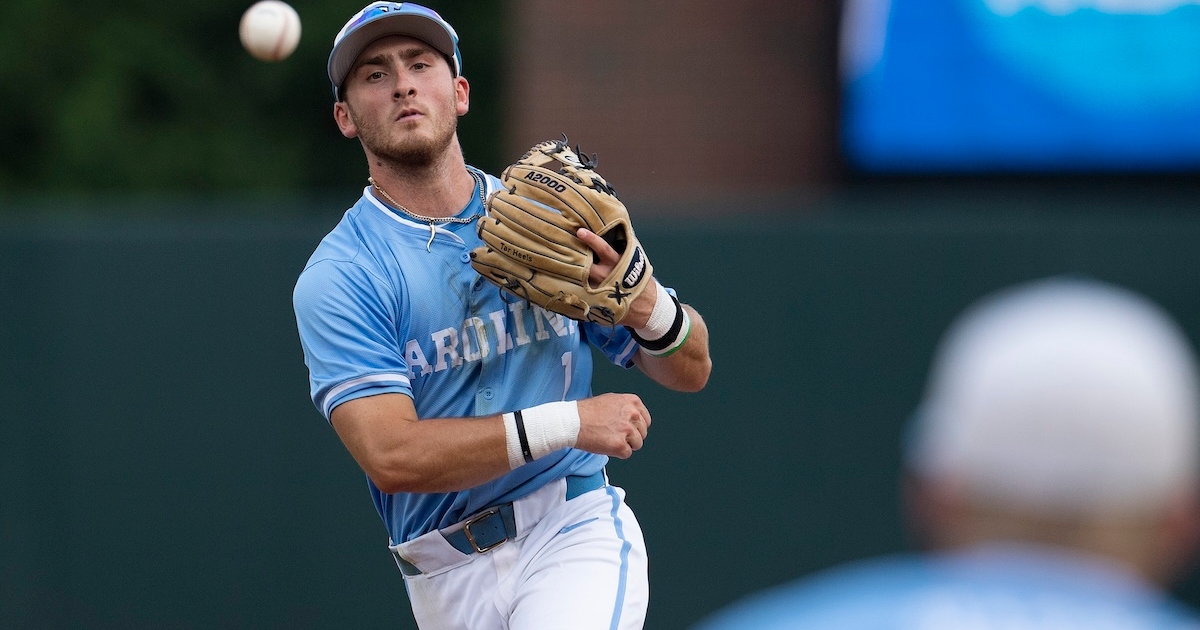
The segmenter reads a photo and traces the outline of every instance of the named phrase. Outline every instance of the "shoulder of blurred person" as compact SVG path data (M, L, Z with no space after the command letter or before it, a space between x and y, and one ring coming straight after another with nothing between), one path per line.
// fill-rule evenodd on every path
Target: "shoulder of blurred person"
M1200 628L1200 620L1190 608L1175 601L1125 567L1106 558L1061 548L1015 543L999 543L951 552L897 555L847 564L751 595L705 619L692 630L776 630L806 628L837 630L1133 630Z
M1051 278L1004 289L973 304L949 327L936 351L922 403L913 416L905 446L905 503L911 537L925 552L849 564L755 595L708 619L699 629L778 628L973 630L977 628L1022 630L1200 628L1195 611L1165 594L1168 586L1192 565L1200 530L1200 508L1197 499L1198 386L1196 360L1189 340L1170 315L1143 296L1103 282L1074 278Z

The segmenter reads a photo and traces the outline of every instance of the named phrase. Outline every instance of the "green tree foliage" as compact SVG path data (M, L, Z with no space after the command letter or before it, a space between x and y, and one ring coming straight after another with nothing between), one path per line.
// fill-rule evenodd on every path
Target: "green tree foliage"
M258 62L242 50L237 35L239 19L251 0L108 0L104 2L74 2L66 0L1 0L0 15L0 195L127 193L219 195L249 191L290 191L294 193L356 189L365 183L366 169L359 143L341 137L332 119L332 94L324 72L335 32L366 0L293 0L303 24L299 48L289 59L275 63ZM466 75L472 84L472 110L459 124L467 161L493 171L504 163L498 154L502 120L500 78L503 17L499 0L461 2L429 0L428 5L442 13L459 31Z

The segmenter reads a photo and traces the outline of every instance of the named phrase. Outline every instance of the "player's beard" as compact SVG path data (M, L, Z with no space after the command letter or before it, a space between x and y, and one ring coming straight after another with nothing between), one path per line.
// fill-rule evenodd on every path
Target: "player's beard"
M417 133L405 133L397 137L390 123L378 123L358 116L351 107L346 108L358 131L358 138L364 147L370 154L394 167L404 169L422 169L431 166L444 153L454 140L457 129L457 115L452 111L446 116L434 117L432 132L428 135Z

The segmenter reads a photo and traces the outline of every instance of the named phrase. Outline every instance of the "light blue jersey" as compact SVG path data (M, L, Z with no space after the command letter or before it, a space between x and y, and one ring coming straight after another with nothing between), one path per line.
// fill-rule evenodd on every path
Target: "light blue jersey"
M693 630L774 630L808 628L834 630L1178 630L1200 628L1195 613L1138 580L1133 574L1104 560L1041 547L1003 545L943 556L899 556L849 565L751 596L701 623Z
M293 297L299 332L310 376L312 401L328 421L334 407L350 400L383 393L399 393L412 397L419 418L486 416L556 401L591 397L592 356L589 342L615 364L630 368L637 347L627 329L578 322L500 293L499 289L478 275L470 264L469 251L481 244L474 223L438 225L430 241L431 228L385 206L368 189L319 245L298 280ZM427 494L385 494L367 479L375 504L394 543L405 542L434 529L446 527L485 507L513 500L569 474L587 475L601 470L608 457L566 448L539 459L486 484L462 492ZM484 213L478 193L459 216ZM500 186L498 179L484 175L488 194Z

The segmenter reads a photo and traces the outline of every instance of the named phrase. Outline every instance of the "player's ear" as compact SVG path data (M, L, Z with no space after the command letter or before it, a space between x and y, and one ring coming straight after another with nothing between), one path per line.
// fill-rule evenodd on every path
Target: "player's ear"
M349 138L353 138L357 136L357 126L345 101L339 101L334 104L334 110L333 112L335 121L344 137Z
M953 546L960 533L964 519L962 502L950 483L924 476L907 470L901 479L901 497L910 542L916 547L922 549L940 549Z
M458 116L463 116L469 111L469 84L463 76L454 77L456 100L456 111Z
M1188 488L1169 500L1163 510L1157 526L1157 565L1152 568L1151 578L1162 584L1171 584L1184 572L1194 567L1200 545L1200 500L1197 496L1197 488Z

